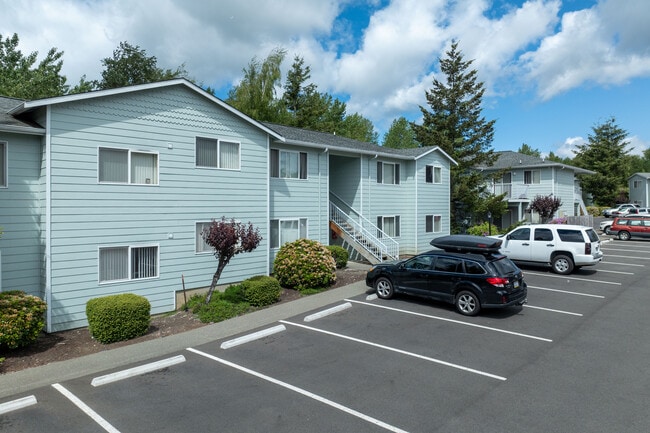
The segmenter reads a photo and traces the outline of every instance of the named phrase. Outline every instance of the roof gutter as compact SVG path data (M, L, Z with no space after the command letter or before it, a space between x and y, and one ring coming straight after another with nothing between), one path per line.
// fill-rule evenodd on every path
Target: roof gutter
M24 126L4 125L0 125L0 132L16 133L23 134L43 136L46 134L46 129L33 127Z

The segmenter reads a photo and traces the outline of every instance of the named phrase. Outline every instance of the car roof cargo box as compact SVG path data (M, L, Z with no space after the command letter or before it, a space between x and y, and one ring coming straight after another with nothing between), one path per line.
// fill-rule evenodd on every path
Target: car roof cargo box
M430 243L433 246L448 252L473 253L480 253L484 254L489 253L499 253L499 249L502 243L502 239L471 235L449 235L433 239Z

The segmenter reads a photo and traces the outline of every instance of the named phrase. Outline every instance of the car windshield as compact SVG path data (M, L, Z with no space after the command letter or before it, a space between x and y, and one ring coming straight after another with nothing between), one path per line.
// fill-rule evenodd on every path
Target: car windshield
M500 258L489 263L496 269L498 275L513 275L517 273L519 269L511 260L504 256Z

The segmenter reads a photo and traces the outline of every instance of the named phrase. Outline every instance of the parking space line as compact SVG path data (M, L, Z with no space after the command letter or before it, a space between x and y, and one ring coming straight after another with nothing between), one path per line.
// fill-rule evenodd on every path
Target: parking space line
M534 306L527 304L523 306L526 308L541 310L546 311L563 314L578 316L583 316L583 314L553 309L546 308Z
M624 263L616 262L602 261L601 264L606 265L619 265L635 267L645 267L645 265L641 264L636 264Z
M623 255L619 255L607 254L606 258L607 257L615 257L632 259L639 260L650 260L650 257L629 256Z
M32 395L30 396L14 400L0 404L0 415L16 410L24 408L32 405L37 404L36 396Z
M584 293L555 289L542 287L527 285L528 289L534 289L546 291L559 292L559 293L575 295L589 297L604 299L605 297L601 295L596 295Z
M612 270L598 269L598 272L601 273L611 273L629 275L634 275L634 273L633 272L617 271Z
M121 432L114 427L87 405L72 393L64 387L58 383L52 384L52 388L53 387L67 398L81 410L98 424L105 430L110 433L119 433Z
M129 369L93 378L91 385L95 387L100 386L128 378L162 369L174 365L185 362L184 356L180 355L179 356L173 357L150 363Z
M552 342L552 339L545 338L497 328L451 319L438 316L429 315L391 307L353 300L347 300L347 301L377 308L385 309L398 312L432 319L439 320L462 325L503 333L520 337L532 339L547 342Z
M410 352L395 348L348 336L296 323L295 323L282 320L279 322L313 331L359 343L405 355L442 365L465 371L487 377L503 381L508 380L504 377L489 373L441 360Z
M286 329L282 324L277 326L260 331L227 341L222 343L220 347L222 349L226 349L230 348L259 339L281 332L285 331Z
M531 275L542 276L550 278L558 278L567 280L584 281L595 283L604 284L615 285L619 286L623 284L619 282L612 282L583 278L566 276L549 274L538 273L527 271L526 270L525 275Z
M290 384L239 365L193 348L187 348L187 350L194 353L238 370L282 387L307 397L351 415L395 433L407 433L406 431L369 416L350 408L296 386Z

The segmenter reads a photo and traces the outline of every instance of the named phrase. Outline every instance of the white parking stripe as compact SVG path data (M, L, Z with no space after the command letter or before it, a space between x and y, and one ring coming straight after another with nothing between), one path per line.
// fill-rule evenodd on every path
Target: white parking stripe
M619 265L635 267L645 267L645 265L641 264L632 264L628 263L612 262L603 260L601 263L603 265Z
M605 297L600 295L596 295L577 292L568 291L556 289L542 287L527 285L528 289L535 289L539 290L557 292L565 294L569 294L582 296L598 298L604 299Z
M542 310L557 313L570 315L579 316L583 316L583 314L553 309L546 308L533 306L527 304L523 306L526 308Z
M53 387L67 398L80 409L98 424L105 430L110 433L120 433L120 431L115 428L103 418L72 393L65 388L61 385L57 383L51 385Z
M295 326L336 337L390 351L428 361L438 364L484 376L504 381L507 379L504 377L481 371L444 361L395 348L348 336L296 323L295 323L282 320L279 322Z
M181 355L169 358L154 362L102 376L94 378L91 382L92 386L96 387L128 378L162 369L174 365L185 362L185 358Z
M389 431L399 433L408 433L406 431L352 409L303 389L263 374L209 354L192 348L187 348L187 350L199 355L236 369L253 376L257 377L300 394L346 413L383 428Z
M633 272L617 271L612 270L598 269L598 272L601 273L612 273L630 275L634 275L634 273Z
M619 255L607 254L606 257L616 257L632 259L639 260L650 260L650 257L629 256L625 255Z
M542 273L538 273L526 271L523 276L529 275L533 275L542 276L550 278L559 278L564 279L570 281L570 280L581 281L585 281L593 283L605 284L614 285L623 285L619 282L610 282L606 281L575 277L566 276L549 274Z
M32 405L37 404L36 396L32 395L30 396L14 400L0 404L0 415L13 411L27 407Z
M554 340L549 339L526 334L481 325L437 316L429 315L396 308L364 302L347 299L345 300L347 301L364 305L376 308L379 308L422 317L468 326L507 334L547 342L551 342Z

